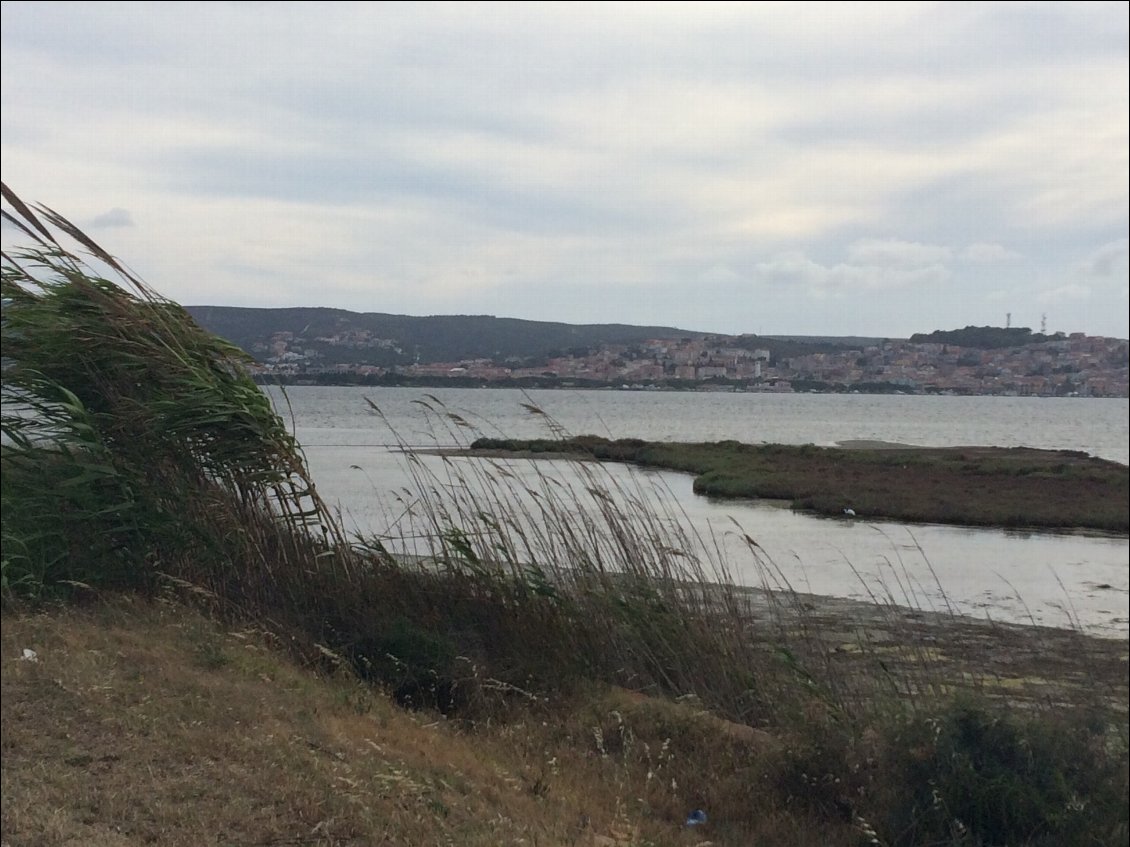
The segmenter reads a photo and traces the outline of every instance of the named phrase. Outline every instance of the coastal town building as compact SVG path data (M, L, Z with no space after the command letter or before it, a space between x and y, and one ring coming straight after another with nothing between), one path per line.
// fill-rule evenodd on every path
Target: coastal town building
M288 332L276 333L254 370L259 374L324 381L333 376L349 381L380 378L433 379L457 378L493 383L534 380L549 384L647 388L688 388L763 391L844 391L1039 396L1128 397L1128 344L1126 340L1073 334L1021 346L987 350L940 343L917 343L901 340L777 357L767 348L735 346L731 337L671 339L655 339L636 345L607 345L580 353L566 353L534 363L498 362L486 358L445 362L423 362L381 367L363 363L332 361L335 349L393 349L393 342L353 330L338 337L319 338L320 350L306 349Z

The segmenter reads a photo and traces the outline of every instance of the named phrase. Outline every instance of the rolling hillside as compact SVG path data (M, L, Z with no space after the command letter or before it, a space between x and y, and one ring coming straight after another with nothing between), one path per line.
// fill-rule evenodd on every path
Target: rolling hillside
M617 324L575 325L478 315L460 315L420 317L374 313L360 313L328 308L249 308L214 306L190 306L186 309L204 329L229 340L259 359L270 354L272 339L281 332L292 334L291 348L304 342L306 350L332 351L332 361L389 365L416 362L442 362L484 358L499 361L537 359L565 351L596 347L605 344L631 344L653 338L697 337L704 334L670 327L633 326Z

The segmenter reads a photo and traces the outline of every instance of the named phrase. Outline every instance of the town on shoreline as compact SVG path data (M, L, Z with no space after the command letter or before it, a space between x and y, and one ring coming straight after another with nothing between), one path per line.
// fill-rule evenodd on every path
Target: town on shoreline
M790 392L831 392L1128 398L1128 341L1076 334L1051 336L1032 344L984 350L940 341L891 340L785 356L756 345L757 337L713 337L654 339L634 344L606 344L567 352L531 363L479 358L391 365L331 361L334 349L353 349L374 343L355 330L346 337L320 339L323 349L313 355L288 332L275 333L271 349L250 367L259 381L298 384L576 388Z

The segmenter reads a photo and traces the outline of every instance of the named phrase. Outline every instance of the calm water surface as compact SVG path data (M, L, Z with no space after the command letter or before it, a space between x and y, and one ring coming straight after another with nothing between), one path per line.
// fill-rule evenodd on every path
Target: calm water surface
M397 438L415 447L463 444L480 434L523 438L544 436L555 424L570 433L666 440L736 440L830 445L859 438L929 446L992 445L1081 450L1123 463L1129 462L1127 400L839 395L781 395L663 392L554 391L522 392L504 389L419 389L296 387L288 390L290 413L322 495L341 506L348 525L363 533L385 534L396 515L394 492L412 486L401 454L387 449ZM787 583L799 591L864 599L874 596L906 605L1050 626L1079 626L1094 634L1124 638L1128 631L1130 552L1127 539L815 518L762 502L714 501L693 494L690 475L604 466L617 483L657 488L683 512L696 533L718 539L737 581L751 585ZM516 475L556 474L567 480L576 473L566 462L508 463ZM755 560L735 529L735 522L762 547L771 564ZM424 462L442 473L439 458L425 457ZM533 404L547 414L532 413L522 404ZM364 398L372 399L382 414L371 411Z
M294 387L288 393L300 428L326 429L362 444L387 440L387 431L363 401L369 397L407 441L414 443L454 442L426 426L420 403L428 394L462 416L483 434L520 438L540 437L547 434L546 418L527 411L522 404L530 403L540 408L570 433L676 441L711 441L731 439L747 442L832 445L844 440L873 439L927 446L992 445L1081 450L1126 464L1130 463L1128 400L1116 399L789 394L559 390L354 388L346 387Z

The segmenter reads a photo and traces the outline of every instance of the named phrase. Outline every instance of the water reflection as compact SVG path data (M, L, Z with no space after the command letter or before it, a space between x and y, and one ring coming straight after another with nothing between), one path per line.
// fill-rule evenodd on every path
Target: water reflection
M812 516L794 512L781 503L761 501L718 501L693 494L691 475L604 464L611 484L668 497L680 521L723 553L735 581L749 586L790 587L801 592L894 603L934 611L951 611L999 621L1079 628L1096 635L1124 638L1130 629L1127 612L1129 544L1125 538L1010 530L979 529ZM391 513L389 491L414 488L404 468L404 457L382 450L359 451L356 447L307 448L310 464L322 495L341 504L347 523L361 533L388 533ZM517 484L530 485L542 474L558 478L566 487L583 488L575 467L566 461L504 461ZM419 460L443 477L453 467L482 460L425 456ZM754 539L760 552L751 550L747 539Z

